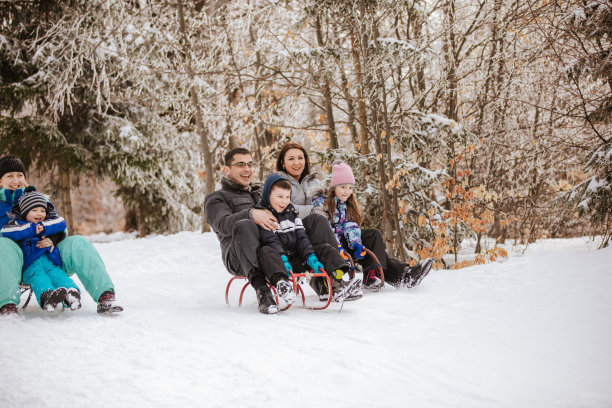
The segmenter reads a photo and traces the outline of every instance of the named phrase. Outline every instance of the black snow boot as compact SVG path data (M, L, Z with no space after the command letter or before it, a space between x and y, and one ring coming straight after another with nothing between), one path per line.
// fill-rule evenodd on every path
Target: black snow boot
M63 309L62 303L64 302L67 293L67 289L63 287L56 289L52 291L47 291L41 294L40 300L41 306L45 311L50 312L54 312L59 305Z
M311 279L311 285L314 289L318 296L320 301L327 301L329 298L329 290L327 280L323 278L319 277Z
M416 266L406 266L400 275L400 279L396 282L391 282L392 285L396 287L407 287L420 272L421 268L421 264L417 264Z
M434 262L432 258L428 258L419 265L412 267L406 275L402 277L402 283L408 288L414 288L420 284L423 279L428 274L432 267Z
M267 286L262 286L256 290L256 293L258 301L258 308L260 313L267 314L274 314L278 312L278 307L273 296L271 292Z

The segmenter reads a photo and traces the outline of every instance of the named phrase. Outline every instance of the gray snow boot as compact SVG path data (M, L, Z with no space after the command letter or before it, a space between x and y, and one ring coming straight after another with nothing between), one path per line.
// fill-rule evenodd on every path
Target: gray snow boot
M348 282L343 282L343 284L333 291L333 301L338 302L350 301L360 299L363 295L361 288L361 279L360 280L357 276Z

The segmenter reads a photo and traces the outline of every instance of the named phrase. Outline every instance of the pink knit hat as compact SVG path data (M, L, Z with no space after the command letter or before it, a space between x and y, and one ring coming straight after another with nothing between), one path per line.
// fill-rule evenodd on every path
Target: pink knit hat
M351 167L347 164L343 162L333 164L331 177L330 188L332 188L344 184L348 184L355 185L355 179Z

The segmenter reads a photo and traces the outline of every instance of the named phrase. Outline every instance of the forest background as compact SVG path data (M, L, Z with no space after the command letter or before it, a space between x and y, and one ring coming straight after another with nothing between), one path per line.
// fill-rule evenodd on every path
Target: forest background
M304 143L322 176L327 174L334 160L346 160L354 169L365 226L381 228L391 252L403 257L435 257L439 267L458 267L503 257L505 251L494 244L508 240L525 245L539 238L596 235L606 247L612 235L612 4L608 1L501 0L429 1L320 0L152 1L144 0L38 1L0 1L0 152L18 155L47 182L42 191L50 193L73 231L80 232L78 220L73 218L73 199L84 179L112 185L115 202L105 197L90 211L124 217L123 228L145 234L208 229L203 216L203 197L218 185L224 152L240 145L253 151L259 179L273 171L275 156L284 141ZM466 237L477 242L473 260L461 262L456 255Z

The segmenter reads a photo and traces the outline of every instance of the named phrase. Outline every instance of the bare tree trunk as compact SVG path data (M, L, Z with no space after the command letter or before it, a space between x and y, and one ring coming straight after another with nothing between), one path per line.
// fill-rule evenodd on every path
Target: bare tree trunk
M147 233L145 215L146 213L142 206L142 205L139 204L136 209L137 213L138 233L139 237L146 237Z
M321 77L322 85L322 92L324 99L324 103L328 128L330 147L332 149L338 149L338 142L332 106L331 92L330 87L329 74L323 69L322 79ZM324 46L324 43L321 30L320 16L318 14L315 20L315 26L317 41L319 46Z
M418 110L425 111L425 92L426 88L425 77L425 64L421 58L417 58L416 63L414 68L416 73L416 90L414 97L417 101ZM421 14L419 11L415 11L413 3L410 11L409 22L413 26L414 38L417 43L421 43L423 35L423 19Z
M381 108L378 113L382 116L384 130L376 139L380 141L383 161L381 160L383 168L382 178L383 189L381 192L383 199L383 221L389 223L386 229L388 242L393 242L393 230L395 230L398 241L396 246L403 247L402 233L399 230L399 207L395 187L393 190L394 200L389 200L386 188L387 182L393 175L395 171L391 157L390 144L388 141L392 134L387 107L387 91L385 85L385 78L380 62L376 71L379 90L382 100L377 103ZM378 26L374 21L372 29L374 38L379 38ZM394 204L393 212L391 208L392 204Z
M447 24L447 28L445 46L445 56L447 68L446 83L448 93L447 98L446 116L451 119L457 120L457 87L458 83L457 74L457 47L455 33L455 0L448 0L445 9Z
M341 81L343 94L347 104L348 116L348 128L350 132L353 143L355 145L359 144L359 138L356 127L355 123L356 117L356 112L354 103L353 98L349 91L348 82L344 68L341 64L338 64L341 75Z
M368 124L366 103L365 102L363 86L364 86L363 71L362 65L360 59L360 47L354 32L351 35L351 40L352 44L351 49L351 53L355 67L355 71L357 87L357 95L360 129L360 136L359 141L360 152L365 155L370 153L368 141L369 140L368 133Z
M256 40L253 25L249 25L249 35L253 48L257 50L255 51L256 61L256 71L254 88L255 92L255 105L253 111L256 115L260 113L263 105L261 92L263 87L261 83L262 59L261 52L256 46ZM260 164L262 160L262 151L266 144L263 125L260 119L256 118L253 130L255 145L255 160ZM260 180L262 180L264 167L259 165L259 172L258 176Z
M239 147L235 136L232 131L231 120L231 115L232 114L228 113L226 119L225 136L228 141L228 149L230 150ZM227 100L228 107L229 106L235 105L237 100L236 95L237 90L233 89L232 90L232 86L229 75L225 74L225 89Z
M475 132L477 136L482 136L486 109L489 103L489 92L493 79L496 60L502 56L498 55L499 33L500 24L499 15L501 4L501 0L495 0L493 20L491 31L491 49L487 64L487 68L484 85L480 93L477 98L478 117L476 123ZM475 253L481 253L482 249L481 243L482 233L478 232ZM498 211L496 211L494 217L494 224L491 233L501 227L499 223ZM485 174L485 188L489 187L489 177ZM479 208L475 205L474 212L474 217ZM492 165L492 158L490 163Z
M59 198L61 202L62 206L62 215L66 222L69 233L74 235L74 234L78 233L73 220L73 212L71 198L71 176L69 171L59 170Z
M195 85L197 82L191 58L191 49L186 30L182 0L177 0L177 14L180 32L183 37L182 42L183 51L185 55L187 72L192 83L190 90L190 95L192 104L195 110L196 129L200 137L200 149L204 159L205 169L205 193L208 194L214 190L214 186L212 153L210 149L208 138L208 133L203 123L203 117L199 97L199 86ZM202 232L207 232L211 230L206 220L205 214L203 214L202 221Z

